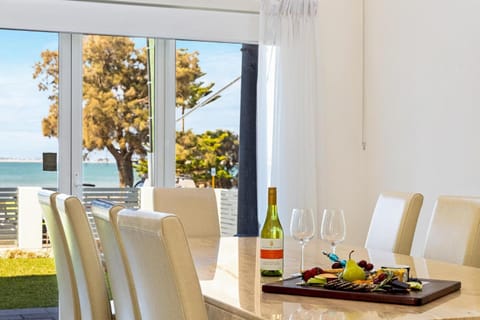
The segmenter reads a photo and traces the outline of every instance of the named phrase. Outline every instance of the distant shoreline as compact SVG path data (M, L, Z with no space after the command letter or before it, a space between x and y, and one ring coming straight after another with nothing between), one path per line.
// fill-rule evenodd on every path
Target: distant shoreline
M40 159L14 159L4 158L0 158L0 162L32 162L36 163L41 162L43 161Z
M42 163L42 160L40 159L16 159L0 158L0 163L7 163L9 162L14 163L12 162L19 163ZM98 161L84 161L84 163L101 164L115 164L115 161L107 161L99 160L101 161L96 160Z

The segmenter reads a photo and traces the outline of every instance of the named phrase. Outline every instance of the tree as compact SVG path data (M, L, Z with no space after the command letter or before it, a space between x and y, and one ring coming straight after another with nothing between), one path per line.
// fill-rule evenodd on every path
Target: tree
M133 186L133 177L132 160L133 156L144 157L147 152L147 146L149 142L149 115L147 63L146 48L137 49L131 38L102 36L85 36L83 47L83 146L87 151L107 149L115 159L120 179L120 186ZM49 99L51 103L48 116L42 120L43 135L50 137L58 137L58 52L47 50L41 53L41 61L35 64L33 77L39 80L38 87L40 91L50 91ZM213 84L206 85L196 80L203 75L198 64L198 52L189 53L184 49L180 49L180 63L177 62L178 73L177 80L177 101L181 96L182 105L186 108L197 101L204 95L208 94Z
M84 107L83 112L84 147L89 151L107 149L116 160L121 186L134 186L132 160L133 155L145 156L147 151L144 145L149 139L149 113L146 59L146 48L136 49L132 40L124 37L114 37L88 36L85 41L83 54L84 60L83 89Z
M234 172L238 164L238 156L239 142L238 135L226 130L207 131L196 136L191 130L184 132L177 132L176 141L176 163L178 175L191 175L196 184L208 184L211 179L211 168L216 168L216 186L223 188L230 188L236 184L236 179Z

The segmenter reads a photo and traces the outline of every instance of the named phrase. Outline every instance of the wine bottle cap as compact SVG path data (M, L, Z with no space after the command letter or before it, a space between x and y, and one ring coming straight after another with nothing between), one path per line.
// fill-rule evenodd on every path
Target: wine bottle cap
M276 204L276 187L269 187L268 190L268 204Z

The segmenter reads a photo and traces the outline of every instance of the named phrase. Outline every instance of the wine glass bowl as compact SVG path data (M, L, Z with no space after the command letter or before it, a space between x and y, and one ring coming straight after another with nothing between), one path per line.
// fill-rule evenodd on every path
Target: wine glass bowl
M300 242L301 248L301 255L300 272L304 271L304 248L307 242L312 239L315 233L315 224L313 211L311 209L299 208L293 208L290 223L290 233L292 237L296 240Z
M342 242L345 238L346 232L344 213L342 209L325 209L323 214L320 233L322 239L328 242L331 246L331 252L335 254L335 249L337 244Z

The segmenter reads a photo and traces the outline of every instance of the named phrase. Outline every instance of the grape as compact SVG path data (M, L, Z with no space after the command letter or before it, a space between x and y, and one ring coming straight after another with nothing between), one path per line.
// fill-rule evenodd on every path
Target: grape
M361 260L357 263L361 268L365 268L367 265L367 261L365 260Z
M372 263L367 263L365 267L363 268L367 271L368 271L372 270L374 266L373 265Z
M335 262L332 264L332 268L335 269L342 268L342 266L340 262Z

